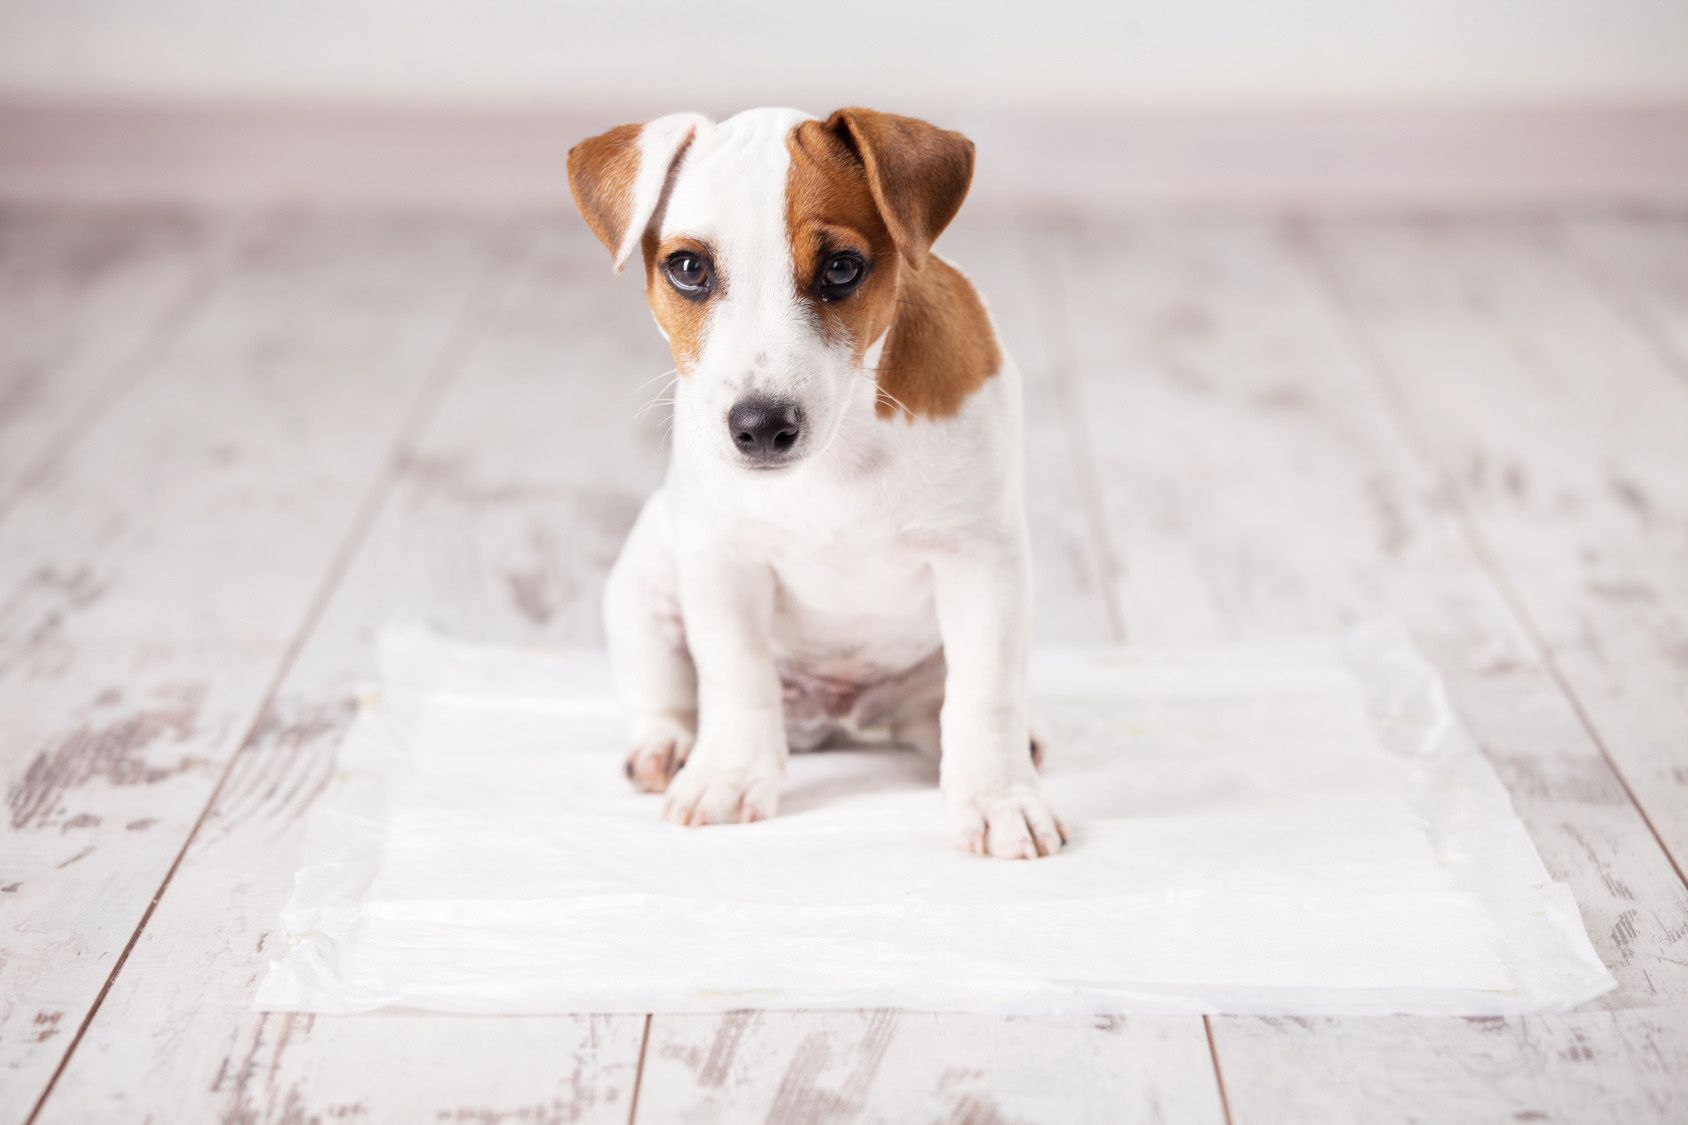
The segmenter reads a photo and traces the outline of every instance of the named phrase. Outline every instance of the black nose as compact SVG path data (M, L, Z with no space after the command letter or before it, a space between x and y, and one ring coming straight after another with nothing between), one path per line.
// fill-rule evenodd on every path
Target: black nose
M756 460L769 461L780 459L796 445L801 433L802 412L795 404L779 400L750 398L742 400L731 408L728 417L728 427L735 445L741 453Z

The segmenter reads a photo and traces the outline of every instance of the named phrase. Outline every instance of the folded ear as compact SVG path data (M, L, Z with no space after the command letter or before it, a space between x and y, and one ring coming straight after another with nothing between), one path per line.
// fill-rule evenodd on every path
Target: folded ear
M958 211L969 189L973 171L974 145L960 133L941 129L924 121L861 108L848 108L834 112L825 126L836 133L861 157L875 203L902 256L915 268L923 266L930 247Z
M664 196L671 170L698 129L710 123L699 114L682 113L661 117L643 125L622 125L575 145L568 153L568 175L572 196L587 225L612 254L614 269L619 272L638 246Z

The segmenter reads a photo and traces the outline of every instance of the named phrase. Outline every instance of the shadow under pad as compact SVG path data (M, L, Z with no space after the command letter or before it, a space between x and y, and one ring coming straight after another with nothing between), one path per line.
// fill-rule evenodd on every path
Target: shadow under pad
M1059 856L1027 863L961 855L947 843L932 763L896 747L793 755L779 817L753 825L682 829L659 820L660 797L632 793L622 775L625 728L603 655L477 648L401 626L380 639L381 696L361 712L340 749L341 774L309 818L305 864L283 914L284 940L256 999L259 1009L343 1013L393 1006L477 1013L692 1012L752 1008L894 1007L1004 1014L1183 1012L1325 1015L1397 1012L1489 1016L1566 1009L1613 988L1567 889L1548 876L1496 777L1450 710L1435 674L1398 631L1374 626L1335 639L1181 651L1047 651L1033 660L1034 724L1047 747L1045 785L1074 838Z

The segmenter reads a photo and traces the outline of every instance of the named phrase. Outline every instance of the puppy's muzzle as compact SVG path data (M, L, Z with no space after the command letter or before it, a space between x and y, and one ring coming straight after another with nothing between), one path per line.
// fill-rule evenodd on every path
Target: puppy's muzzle
M772 468L791 460L802 435L803 413L799 405L785 400L753 397L740 400L728 412L727 425L732 440L739 453L758 468Z

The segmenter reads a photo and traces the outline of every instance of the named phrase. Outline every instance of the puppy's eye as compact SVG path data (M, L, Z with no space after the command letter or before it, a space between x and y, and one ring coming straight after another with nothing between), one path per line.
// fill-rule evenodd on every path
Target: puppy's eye
M712 267L708 259L698 253L683 251L672 255L665 261L665 274L675 289L688 296L695 297L702 296L708 289L712 280Z
M833 300L846 296L860 285L866 274L866 264L860 256L852 252L832 254L823 262L817 281L817 286L820 296L826 300Z

